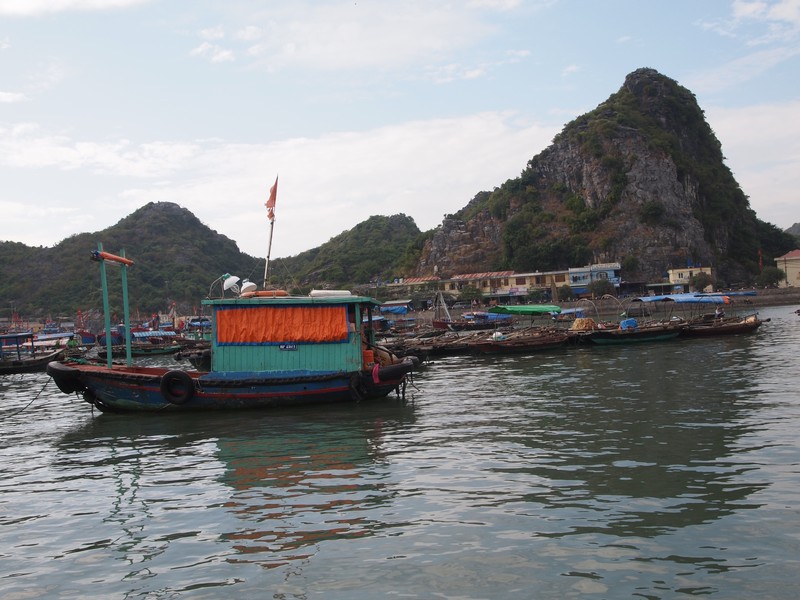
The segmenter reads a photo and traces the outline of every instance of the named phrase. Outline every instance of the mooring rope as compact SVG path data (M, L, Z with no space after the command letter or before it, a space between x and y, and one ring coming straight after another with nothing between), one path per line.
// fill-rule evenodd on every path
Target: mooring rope
M48 379L45 383L41 390L31 399L29 403L17 411L3 416L6 417L12 417L18 415L31 406L31 405L42 393L49 383L50 383L51 379Z

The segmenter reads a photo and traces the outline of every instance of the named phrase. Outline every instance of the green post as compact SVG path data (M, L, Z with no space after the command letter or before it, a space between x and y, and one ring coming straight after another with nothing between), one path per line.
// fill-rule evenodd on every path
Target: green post
M110 312L107 278L105 263L103 259L99 260L103 298L104 320L106 335L106 348L107 364L108 368L112 368L112 352L111 335ZM98 243L98 253L103 251L102 243Z
M127 266L123 263L121 266L121 274L123 301L124 323L126 334L126 364L129 368L132 364L131 334L127 279ZM120 253L121 257L125 258L125 251L123 248Z
M111 255L103 252L102 243L98 243L98 250L93 255L93 260L99 260L103 295L103 301L106 335L106 352L108 369L112 368L112 352L111 335L110 308L105 260L110 260L115 264L119 264L121 268L124 320L126 344L126 363L129 368L132 364L131 339L127 282L127 264L134 264L129 260L125 259L125 253L123 249L119 256Z

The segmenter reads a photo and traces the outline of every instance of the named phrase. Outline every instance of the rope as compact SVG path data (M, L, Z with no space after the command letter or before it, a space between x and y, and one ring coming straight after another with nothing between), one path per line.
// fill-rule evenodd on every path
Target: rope
M49 383L50 383L51 379L48 379L45 383L41 390L33 397L29 403L17 411L5 416L6 417L12 417L18 415L31 406L31 405L42 393Z

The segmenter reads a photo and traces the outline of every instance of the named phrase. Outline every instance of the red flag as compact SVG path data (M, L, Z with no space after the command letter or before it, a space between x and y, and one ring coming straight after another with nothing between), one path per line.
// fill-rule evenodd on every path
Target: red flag
M275 207L278 181L278 177L276 175L276 181L270 189L269 197L265 205L267 209L269 221L273 223L275 216L274 211Z

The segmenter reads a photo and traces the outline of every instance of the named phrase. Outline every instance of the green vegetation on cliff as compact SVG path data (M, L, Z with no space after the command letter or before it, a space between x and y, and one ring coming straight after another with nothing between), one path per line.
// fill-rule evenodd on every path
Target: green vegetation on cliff
M15 242L0 242L0 317L9 317L12 308L26 316L72 316L76 311L102 307L102 298L98 265L89 260L99 241L107 252L118 253L123 250L136 264L127 270L131 311L147 315L156 310L166 311L174 301L183 314L199 311L200 301L208 295L211 283L226 271L262 284L264 259L241 253L234 241L210 229L186 209L169 202L147 204L105 231L73 235L52 248L32 248ZM424 238L412 219L403 214L389 217L373 217L315 249L294 257L272 261L270 271L274 284L296 290L314 287L347 287L396 276L404 263L411 268L409 261L415 261ZM112 311L122 315L121 284L116 267L108 266Z
M403 214L388 216L373 216L349 230L333 238L323 245L295 256L273 260L270 266L270 283L293 291L304 292L312 287L322 285L352 287L378 281L385 281L414 268L424 238L413 219Z

